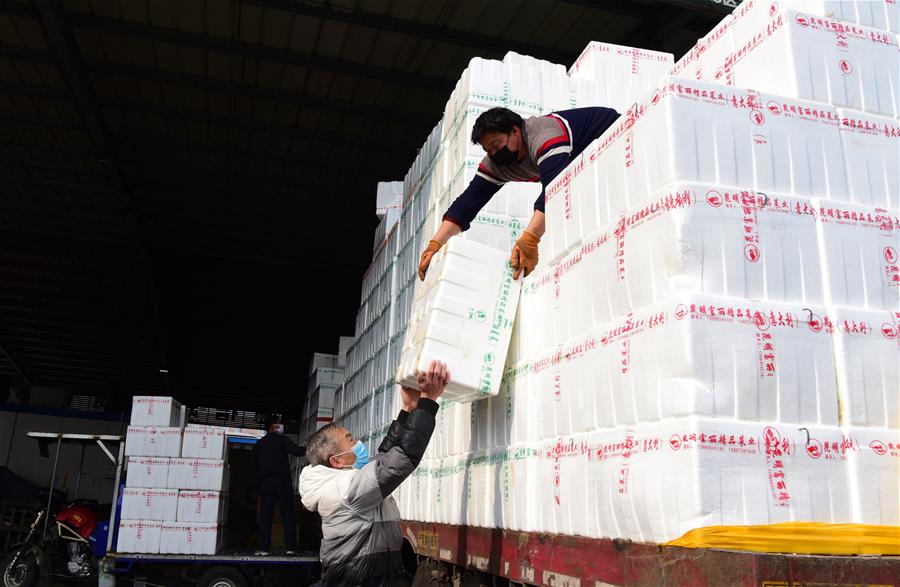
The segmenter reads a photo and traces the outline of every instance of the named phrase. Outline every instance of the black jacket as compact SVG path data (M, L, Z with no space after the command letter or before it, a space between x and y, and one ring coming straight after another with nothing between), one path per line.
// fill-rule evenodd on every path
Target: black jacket
M290 468L288 455L305 456L305 448L298 445L282 434L270 432L256 442L253 451L256 463L256 474L258 479L285 476L290 477Z

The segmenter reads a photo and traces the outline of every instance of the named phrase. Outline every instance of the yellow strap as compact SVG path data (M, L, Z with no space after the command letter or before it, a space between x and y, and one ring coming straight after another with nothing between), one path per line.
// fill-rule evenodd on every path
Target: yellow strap
M888 526L857 524L837 524L802 522L789 522L776 524L749 526L714 526L695 529L675 540L669 542L664 545L691 548L708 548L742 550L761 552L840 555L900 555L900 526Z

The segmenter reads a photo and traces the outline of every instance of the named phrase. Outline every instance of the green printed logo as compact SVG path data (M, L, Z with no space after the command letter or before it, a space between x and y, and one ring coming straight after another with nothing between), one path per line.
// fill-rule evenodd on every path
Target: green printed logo
M484 364L490 365L494 363L495 357L493 353L489 352L484 355L483 360Z

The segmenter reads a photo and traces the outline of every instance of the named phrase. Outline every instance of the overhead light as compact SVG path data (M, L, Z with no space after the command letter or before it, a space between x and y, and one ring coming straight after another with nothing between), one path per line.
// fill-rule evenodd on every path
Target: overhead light
M159 372L165 374L167 374L169 371L166 369L159 369Z

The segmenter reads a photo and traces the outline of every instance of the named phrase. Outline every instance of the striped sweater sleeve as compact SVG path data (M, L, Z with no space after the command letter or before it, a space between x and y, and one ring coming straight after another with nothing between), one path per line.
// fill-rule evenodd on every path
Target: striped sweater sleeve
M493 173L482 163L467 188L458 196L445 213L443 219L458 225L463 231L468 230L472 221L486 204L506 182Z

